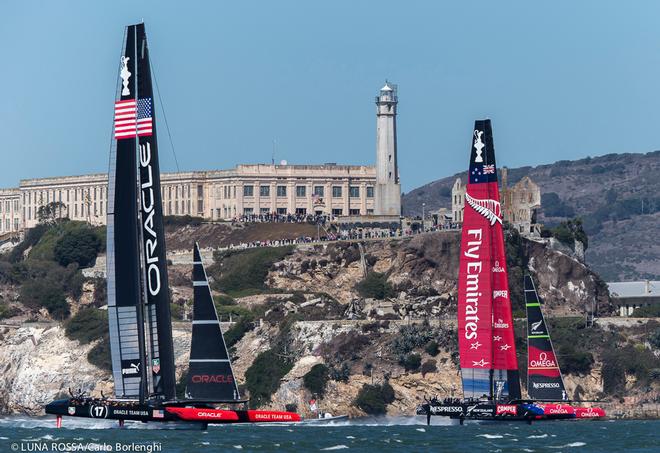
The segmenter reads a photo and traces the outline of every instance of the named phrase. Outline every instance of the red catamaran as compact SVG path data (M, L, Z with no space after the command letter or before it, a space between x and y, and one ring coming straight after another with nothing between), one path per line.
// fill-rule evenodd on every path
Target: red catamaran
M477 120L473 129L462 232L458 292L458 333L463 399L449 398L442 401L434 399L417 407L417 415L426 415L428 424L432 415L439 415L461 420L517 420L528 421L555 418L564 410L563 405L545 405L548 412L556 412L555 417L548 417L543 407L533 401L536 397L531 395L532 400L522 400L515 342L511 304L508 282L502 218L491 124L490 120ZM542 365L531 367L530 382L540 382L537 376L548 376L554 379L559 371L543 366L549 357L535 341L530 346L530 360ZM547 384L539 384L540 389Z

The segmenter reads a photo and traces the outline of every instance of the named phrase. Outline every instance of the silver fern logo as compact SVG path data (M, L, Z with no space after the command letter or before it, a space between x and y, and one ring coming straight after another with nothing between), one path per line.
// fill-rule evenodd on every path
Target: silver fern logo
M474 198L467 193L465 195L467 203L477 212L485 217L490 222L491 226L498 222L502 225L501 212L501 207L499 202L491 199L478 199Z
M531 333L534 334L539 334L540 332L538 330L543 322L543 320L541 320L531 324Z

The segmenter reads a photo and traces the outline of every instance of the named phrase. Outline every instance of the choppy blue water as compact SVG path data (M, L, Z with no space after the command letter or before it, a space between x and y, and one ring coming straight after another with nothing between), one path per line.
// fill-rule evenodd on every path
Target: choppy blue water
M9 417L0 420L0 452L67 451L134 451L157 452L232 451L240 452L263 451L286 452L316 451L405 452L559 452L660 452L660 421L564 421L538 422L530 426L522 423L447 425L425 426L421 417L370 419L322 425L290 425L270 426L238 425L210 426L208 431L192 430L162 430L138 423L127 423L127 429L118 429L112 422L65 419L63 429L55 429L53 418Z

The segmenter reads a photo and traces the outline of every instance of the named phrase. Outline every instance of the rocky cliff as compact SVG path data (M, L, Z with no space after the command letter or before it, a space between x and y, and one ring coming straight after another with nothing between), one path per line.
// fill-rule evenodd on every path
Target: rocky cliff
M267 267L264 287L257 291L240 291L234 295L237 305L229 309L240 317L247 309L256 317L231 348L238 382L243 383L256 358L276 345L283 345L282 353L290 364L266 406L279 409L294 402L303 414L311 394L302 379L316 364L325 364L331 372L322 402L324 410L357 416L365 413L355 405L355 399L365 384L389 382L394 391L394 400L387 405L387 414L410 414L423 395L446 395L460 390L455 334L456 286L460 239L457 233L436 232L405 239L302 245L280 254L278 259ZM68 388L86 390L96 395L111 394L112 385L109 373L90 364L85 358L94 343L83 345L66 337L62 328L53 322L46 324L24 324L19 328L3 328L0 343L0 404L3 412L39 414L44 403L66 393ZM516 311L521 307L520 277L523 271L533 272L537 280L539 291L551 316L582 316L592 309L602 316L610 311L609 299L600 279L578 260L544 243L509 236L511 290ZM589 366L566 375L569 392L587 398L603 397L602 367L609 341L614 348L629 345L645 348L644 332L636 326L606 327L617 331L617 337L605 337L592 329L578 331L573 323L566 332L594 349L586 359ZM170 279L175 301L190 299L190 265L177 253L170 270ZM190 341L190 324L178 321L173 332L179 377L185 372ZM657 399L657 384L629 375L625 396L641 403ZM212 286L217 288L230 270L222 264L228 255L219 254L210 271ZM628 404L616 409L622 414L631 415ZM95 288L89 288L80 300L89 299ZM409 364L410 356L418 356L418 363ZM645 330L654 329L657 325L646 323Z

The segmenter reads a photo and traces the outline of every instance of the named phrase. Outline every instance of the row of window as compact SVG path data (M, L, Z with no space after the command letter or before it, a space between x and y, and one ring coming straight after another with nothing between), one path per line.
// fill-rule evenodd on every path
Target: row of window
M349 197L354 198L360 198L360 187L356 186L349 186ZM254 185L245 185L243 188L243 197L250 197L254 196ZM307 197L307 186L295 186L296 197ZM287 197L287 186L279 185L276 188L276 193L277 197ZM271 186L259 186L259 197L269 197ZM343 191L341 186L332 186L332 198L341 198ZM313 186L313 195L317 197L324 197L324 186ZM367 198L374 198L374 187L368 186L366 189L366 194Z
M18 218L14 218L14 227L12 230L11 225L11 219L5 219L5 223L0 220L0 232L4 232L17 231L19 230L19 220Z
M3 207L4 205L4 210L6 213L10 213L12 205L13 203L13 209L14 211L18 211L19 200L6 200L4 203L0 202L0 213L4 212L3 211Z

